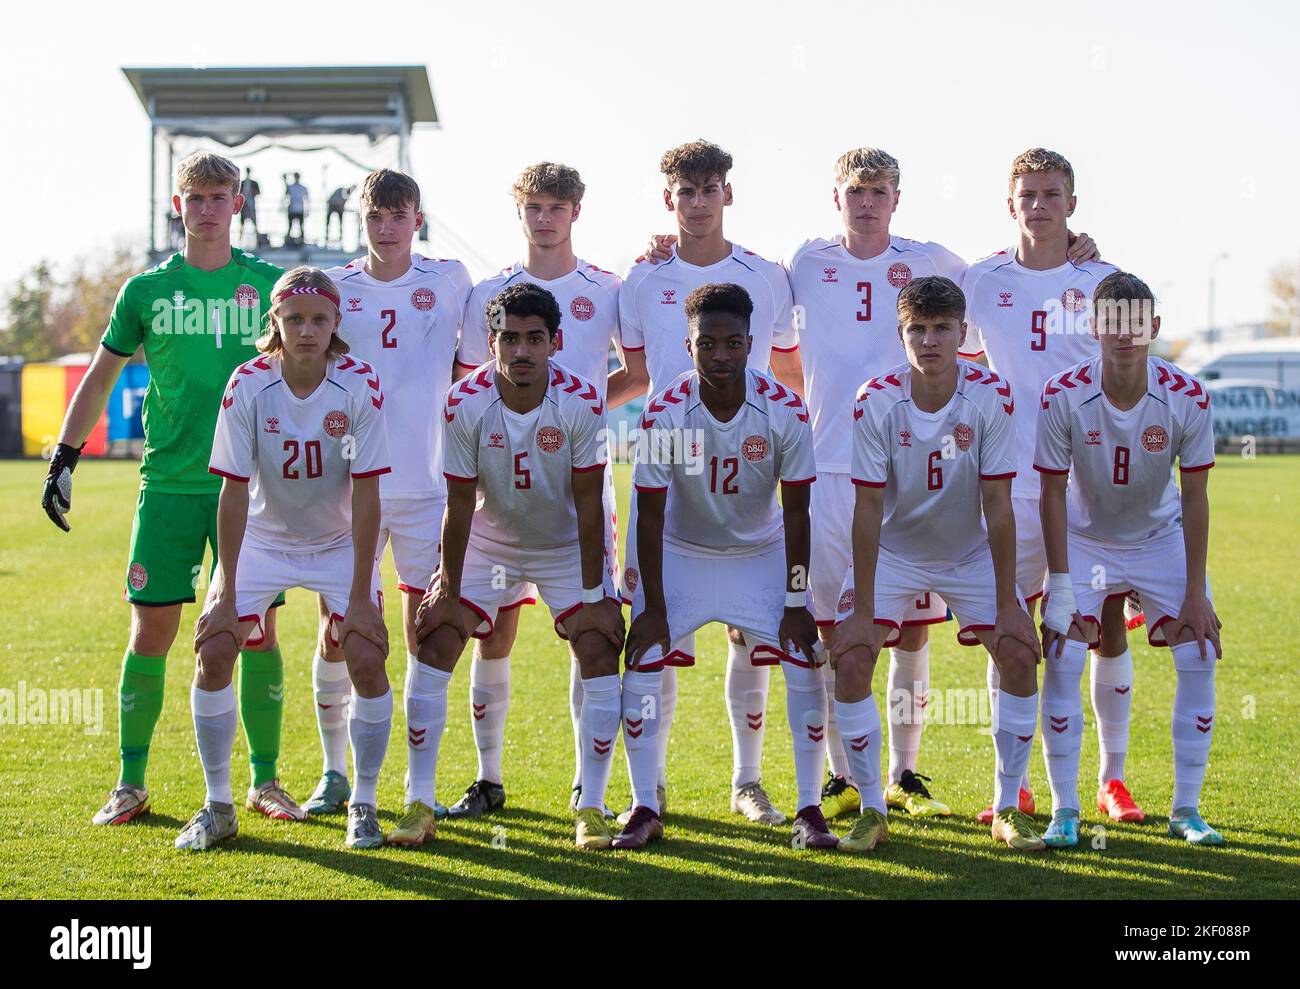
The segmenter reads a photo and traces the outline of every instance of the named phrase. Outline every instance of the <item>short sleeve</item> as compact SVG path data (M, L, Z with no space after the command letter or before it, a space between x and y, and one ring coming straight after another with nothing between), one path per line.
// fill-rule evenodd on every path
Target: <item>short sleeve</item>
M443 438L443 469L445 478L454 481L476 481L478 476L477 431L463 407L454 412L446 405L446 399L440 415Z
M636 491L665 491L669 487L672 476L672 465L675 460L674 438L682 436L680 430L674 430L665 417L660 425L643 417L639 426L633 473L633 486Z
M119 356L131 357L143 343L144 335L144 328L139 311L130 291L131 283L127 282L120 289L111 314L108 326L101 340L102 346Z
M247 483L252 477L256 456L256 432L247 389L241 394L238 388L239 376L237 370L231 377L221 400L221 407L218 413L208 472L222 477Z
M790 408L790 413L785 419L781 444L780 480L782 484L799 485L812 483L816 478L816 467L813 441L807 413L801 402L799 408Z
M607 405L602 401L595 405L589 401L574 400L570 406L573 419L570 430L571 438L570 444L572 469L576 472L586 472L604 468L608 459L608 444L606 428Z
M619 334L621 345L625 351L635 351L644 350L645 344L643 329L635 310L636 287L640 283L631 281L635 266L623 283L618 295Z
M980 443L980 480L997 480L1014 478L1017 473L1017 457L1014 403L1009 399L1003 401L999 399L996 403L991 402L984 414L983 433Z
M966 302L966 321L967 327L965 340L959 349L959 356L966 359L976 359L985 353L985 346L982 331L979 324L979 308L975 301L974 289L982 273L968 269L960 283Z
M962 258L946 248L937 244L932 244L933 260L938 274L948 278L960 286L962 285L969 267Z
M487 322L485 309L486 305L486 293L483 289L484 283L480 283L469 292L461 324L456 363L464 368L473 369L489 360Z
M1072 460L1071 437L1065 400L1052 401L1044 394L1040 406L1042 410L1038 417L1034 459L1034 467L1037 472L1050 474L1069 474Z
M854 485L881 488L885 487L888 479L888 458L880 424L872 416L867 414L866 403L870 399L860 399L854 406L853 413L851 475Z
M1209 393L1205 391L1203 399L1191 398L1184 403L1186 411L1182 437L1178 452L1179 467L1182 472L1206 470L1215 465L1215 443ZM1194 383L1204 389L1200 382L1193 379Z
M388 444L385 403L377 371L368 381L364 393L360 393L355 405L355 421L350 432L354 440L353 455L350 472L353 479L382 475L391 472Z
M774 300L775 320L772 337L772 349L778 351L791 352L797 349L799 344L798 332L794 324L793 299L790 280L784 265L773 265L769 274Z

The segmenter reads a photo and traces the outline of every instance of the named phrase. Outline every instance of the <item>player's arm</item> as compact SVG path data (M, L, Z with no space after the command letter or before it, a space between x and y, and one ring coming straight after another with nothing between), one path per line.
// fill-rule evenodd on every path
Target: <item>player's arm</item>
M1039 652L1039 641L1028 615L1019 604L1016 587L1016 536L1015 519L1011 499L1011 478L1007 477L981 478L980 487L981 501L994 568L997 615L994 636L995 647L1001 638L1008 635L1019 640L1037 656Z
M814 648L818 642L816 624L808 610L807 594L810 556L810 522L809 509L811 484L783 484L781 492L787 572L786 591L786 606L780 624L779 633L781 648L791 655L797 648L813 666L819 662Z
M1077 234L1067 229L1068 244L1067 249L1067 259L1072 262L1079 263L1089 261L1100 261L1100 254L1096 244L1090 236L1083 231Z
M115 382L129 358L101 346L97 351L89 368L78 386L65 416L43 488L42 505L48 517L65 532L71 530L64 516L71 506L71 476L79 460L80 452L93 428L103 413Z
M802 363L798 349L788 350L779 350L774 347L771 353L771 369L777 380L800 396L804 398L804 380Z
M1178 618L1178 626L1192 629L1200 648L1202 660L1207 658L1205 644L1207 640L1213 644L1217 656L1222 658L1223 654L1220 638L1221 625L1206 592L1206 567L1209 525L1208 470L1181 471L1181 493L1182 521L1186 563L1186 592Z
M371 597L371 584L381 519L380 498L380 477L374 473L366 476L353 476L351 502L354 557L352 581L343 625L339 630L339 642L342 647L351 633L358 634L386 653L388 649L388 632L377 604Z
M442 522L441 539L442 551L437 572L425 598L420 602L415 621L416 638L421 641L441 625L450 625L460 630L460 602L462 578L465 558L477 496L477 478L458 478L448 476L446 505Z
M633 670L647 651L656 644L661 647L661 655L667 655L671 648L663 584L663 530L667 493L667 488L635 491L637 512L637 549L645 607L632 623L626 646L626 667Z
M566 631L574 642L584 633L595 632L605 637L619 654L623 650L625 629L620 606L606 596L604 589L604 566L605 520L603 500L604 478L604 464L599 464L595 469L573 470L572 489L578 529L578 538L583 590L583 607L573 617Z
M236 576L238 560L246 529L249 501L248 480L227 476L223 480L217 508L217 567L214 582L195 628L194 647L197 652L202 642L224 632L228 633L239 643L236 591Z
M620 368L610 373L607 380L607 404L610 409L617 408L636 398L643 396L648 389L649 379L643 348L627 349L617 342L615 343L621 364Z
M1082 619L1077 614L1069 569L1066 496L1069 472L1042 472L1040 474L1040 518L1049 573L1046 602L1043 609L1042 624L1042 653L1043 657L1060 656L1071 626L1076 621L1082 627Z
M854 582L853 591L853 609L849 617L836 626L832 640L832 665L836 665L844 655L858 648L868 648L873 660L881 648L886 633L884 627L875 625L875 577L879 551L879 540L883 517L885 484L863 484L855 478L855 498L851 535Z

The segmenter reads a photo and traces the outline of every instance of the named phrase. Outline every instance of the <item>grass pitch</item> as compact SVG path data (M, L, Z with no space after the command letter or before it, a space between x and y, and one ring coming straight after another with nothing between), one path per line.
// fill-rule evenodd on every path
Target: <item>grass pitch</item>
M0 691L102 690L103 726L0 723L0 896L49 898L640 897L986 897L1153 898L1296 897L1299 856L1297 799L1300 699L1293 619L1300 609L1295 563L1300 537L1300 457L1223 458L1212 475L1210 574L1228 653L1218 673L1218 719L1202 810L1230 841L1223 849L1194 849L1164 836L1172 785L1169 715L1175 677L1167 651L1149 648L1141 631L1131 635L1136 677L1128 782L1149 815L1144 825L1109 825L1072 851L1023 856L997 846L971 818L991 797L992 744L978 722L985 667L983 651L956 646L952 624L933 629L932 691L944 701L944 722L927 724L919 766L954 817L917 821L893 815L889 843L870 856L793 851L787 828L756 827L729 813L730 741L723 694L724 634L719 626L700 634L698 667L682 672L670 755L667 839L640 855L578 853L572 846L572 822L567 807L574 752L567 706L567 659L542 607L526 609L512 668L512 704L505 737L506 810L472 823L443 824L435 841L418 851L348 852L341 817L284 824L241 810L241 834L226 847L202 855L177 853L171 841L204 797L187 700L193 660L187 641L198 610L188 605L168 666L166 704L153 744L149 775L154 813L123 828L94 828L88 822L117 776L116 688L130 613L120 595L138 479L135 463L82 461L69 536L54 529L38 508L43 463L0 462L0 607ZM278 629L286 662L286 712L280 778L299 800L311 793L321 766L310 685L316 609L312 594L292 591ZM468 649L452 683L450 721L441 750L439 798L450 804L474 778L476 760L468 721ZM778 806L793 815L794 789L781 675L773 674L764 756L765 784ZM398 712L380 790L382 822L395 824L405 763L400 694L404 660L398 608L389 607L390 636L400 652L389 662ZM1088 702L1081 776L1085 826L1099 823L1089 804L1097 763L1095 728ZM1050 802L1038 741L1030 769L1041 809ZM608 802L622 808L629 792L620 750ZM235 745L235 793L248 784L243 733ZM384 565L389 602L397 599L394 574ZM618 475L625 519L628 475Z

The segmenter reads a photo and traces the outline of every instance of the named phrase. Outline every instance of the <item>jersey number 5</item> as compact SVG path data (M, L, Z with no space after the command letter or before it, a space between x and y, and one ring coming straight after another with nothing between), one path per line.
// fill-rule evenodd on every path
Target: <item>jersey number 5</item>
M381 317L387 320L386 324L383 328L381 334L382 347L388 349L394 349L398 346L395 334L396 310L390 309L385 309L380 312Z
M519 490L527 490L531 488L531 472L526 466L527 451L523 451L516 454L514 459L515 477L515 488Z
M307 478L320 478L323 472L321 446L320 440L308 440L303 445L302 451L304 455ZM282 474L285 479L299 479L300 475L299 470L293 467L300 455L300 443L296 440L284 440L283 448L288 456L282 467Z

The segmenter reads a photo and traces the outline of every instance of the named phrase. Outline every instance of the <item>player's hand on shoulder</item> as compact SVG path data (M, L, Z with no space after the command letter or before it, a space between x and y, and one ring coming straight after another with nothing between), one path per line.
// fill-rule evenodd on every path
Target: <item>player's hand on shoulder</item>
M789 655L805 658L812 666L819 666L825 659L817 648L818 640L816 622L806 607L788 608L784 611L779 627L779 639L782 650Z
M627 669L632 670L639 668L640 661L653 646L659 645L662 651L661 655L666 656L671 650L670 632L665 611L648 608L633 620L626 642L625 655L625 664Z
M596 632L608 640L615 650L621 653L624 645L626 628L621 608L608 597L599 602L583 605L565 621L565 628L571 642L577 642L580 637L589 632Z
M855 611L835 627L832 639L830 664L833 669L837 667L841 658L855 649L866 647L869 651L873 660L879 655L888 634L888 626L875 624L874 618L863 612Z
M1101 260L1099 251L1093 239L1085 231L1075 234L1070 232L1067 250L1067 257L1071 262L1078 263Z
M65 516L71 509L72 475L80 456L80 449L59 442L52 454L44 483L41 504L47 515L59 528L66 532L71 531Z
M339 647L345 647L349 635L355 633L368 641L387 654L389 647L388 632L381 613L375 602L367 597L356 597L349 601L343 621L338 631Z
M1207 660L1207 652L1205 646L1207 641L1213 645L1216 654L1221 660L1223 653L1220 636L1222 625L1208 597L1202 594L1194 596L1190 595L1185 598L1176 620L1176 632L1189 628L1199 646L1201 658Z
M218 585L205 602L203 610L195 624L194 649L197 653L202 643L222 633L229 633L238 645L240 641L239 619L233 594L222 593L222 588Z
M648 242L644 257L654 265L668 261L672 255L672 249L679 238L675 235L651 235Z
M993 636L994 643L999 649L1002 638L1009 637L1016 640L1032 653L1037 661L1040 656L1040 639L1028 614L1018 603L998 609Z

